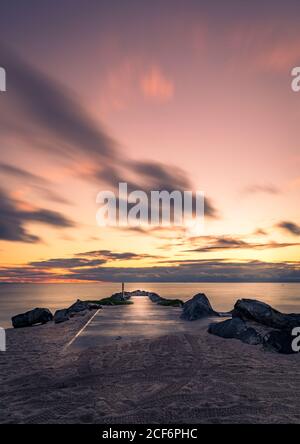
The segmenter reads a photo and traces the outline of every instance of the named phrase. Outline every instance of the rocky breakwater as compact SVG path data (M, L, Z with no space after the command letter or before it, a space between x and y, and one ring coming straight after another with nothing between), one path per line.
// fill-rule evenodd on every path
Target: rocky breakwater
M232 314L232 319L223 322L211 324L208 330L209 333L225 338L234 338L253 345L261 344L266 350L285 354L297 353L297 350L292 346L295 338L294 329L300 326L300 314L288 314L282 313L265 303L257 300L247 299L241 299L236 302Z
M88 301L82 301L78 299L77 301L68 308L64 309L57 310L55 313L54 317L54 321L56 324L59 323L64 322L68 320L73 317L80 316L84 316L88 311L101 309L102 307L100 304Z
M101 308L101 305L88 301L78 300L68 308L57 310L54 315L51 312L48 308L36 308L12 317L11 319L13 327L16 328L30 327L32 326L41 324L42 325L54 320L55 323L59 323L64 322L68 320L72 317L85 315L88 311L97 309Z

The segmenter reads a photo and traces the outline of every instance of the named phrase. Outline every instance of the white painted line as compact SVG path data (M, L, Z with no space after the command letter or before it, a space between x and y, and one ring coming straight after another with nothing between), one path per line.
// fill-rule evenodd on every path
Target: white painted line
M64 352L76 339L85 329L91 322L93 319L97 314L100 310L101 309L97 309L97 310L94 314L87 322L76 334L64 347L63 350Z

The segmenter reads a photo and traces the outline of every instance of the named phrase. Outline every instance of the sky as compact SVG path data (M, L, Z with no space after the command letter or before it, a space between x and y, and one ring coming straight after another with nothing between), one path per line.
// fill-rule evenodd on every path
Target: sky
M66 0L2 0L0 7L0 66L6 69L8 91L0 93L0 282L173 281L177 282L220 281L300 281L300 212L298 202L300 187L300 94L291 90L291 69L300 65L300 5L298 1L204 1ZM205 225L203 234L191 235L180 227L99 227L96 222L96 195L103 190L116 190L120 181L128 182L130 190L202 190L205 195Z

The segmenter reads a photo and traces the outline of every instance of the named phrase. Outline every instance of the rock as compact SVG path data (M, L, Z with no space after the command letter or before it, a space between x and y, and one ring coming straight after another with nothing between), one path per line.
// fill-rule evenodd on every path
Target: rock
M213 310L209 301L205 294L200 293L196 295L191 299L184 303L183 307L183 311L180 318L191 321L199 319L206 317L215 316L219 316L219 314Z
M77 313L78 312L87 310L88 306L89 303L85 301L82 301L78 299L78 300L67 309L69 315L73 313Z
M70 319L68 311L68 309L60 309L62 310L57 310L54 315L54 321L57 325L57 323L61 323L66 321Z
M245 322L238 318L227 320L226 320L222 322L213 323L209 325L208 332L215 335L225 338L238 338L241 334L247 330L247 326L246 326Z
M179 307L183 306L183 302L181 300L177 299L167 299L162 297L155 293L151 292L147 292L147 295L151 301L152 302L158 304L156 305L175 307Z
M256 322L273 328L280 329L290 329L297 326L300 326L300 314L284 314L274 309L266 303L260 301L249 299L242 299L237 301L234 307L232 314L233 317L237 317L244 320L251 320Z
M91 310L95 310L102 309L102 308L101 304L96 303L92 302L89 302L88 305L88 309Z
M142 296L149 297L152 302L157 302L162 299L159 295L153 292L150 292L138 289L130 292L124 292L124 297L122 292L116 293L111 296L112 299L115 300L119 301L120 300L128 300L130 297L135 296Z
M102 308L100 304L92 302L78 300L68 308L66 309L57 310L55 313L54 317L54 321L55 323L59 323L64 322L68 320L72 317L79 316L84 316L87 312L89 310L94 310Z
M278 353L287 354L297 353L297 351L293 351L292 346L292 342L295 338L291 333L291 331L281 330L273 330L264 336L263 341L264 348L269 351L278 352Z
M150 292L147 296L148 296L151 301L151 302L156 303L160 302L162 299L162 297L155 293Z
M131 296L148 296L149 294L149 292L141 290L137 289L139 290L135 290L131 292L130 291Z
M84 311L76 312L72 312L68 315L72 318L74 317L78 317L85 316L88 312L88 310L82 310Z
M242 320L238 318L232 318L234 319L229 319L222 322L214 323L210 324L208 331L210 333L224 338L237 339L248 344L252 345L256 345L262 343L262 339L258 332L252 327L248 327L246 323Z
M53 317L53 316L49 309L45 308L36 308L34 309L29 311L25 313L17 315L13 317L12 318L12 324L14 328L27 327L32 326L36 324L44 324L50 321L52 321Z
M101 305L93 302L77 300L75 303L70 306L67 310L68 314L71 315L74 313L78 313L82 311L97 309L102 308Z
M131 292L123 292L125 293L119 292L120 293L115 293L109 297L114 302L120 302L124 301L129 300L132 294Z
M243 342L248 344L251 345L257 345L262 343L263 339L261 335L253 328L252 327L248 327L245 331L242 332L239 339Z
M170 307L182 307L184 303L181 300L177 299L169 299L161 298L157 303L157 305L165 306Z

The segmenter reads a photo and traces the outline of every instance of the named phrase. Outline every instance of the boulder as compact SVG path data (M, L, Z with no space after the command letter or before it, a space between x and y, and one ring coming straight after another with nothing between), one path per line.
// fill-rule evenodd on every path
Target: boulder
M77 301L68 308L66 309L57 310L55 313L54 318L55 323L59 323L64 322L75 316L84 316L88 310L96 310L102 308L100 304L93 302L77 300Z
M131 296L148 296L149 294L149 292L147 291L141 290L137 289L139 290L135 290L131 292L130 291Z
M73 315L71 314L77 313L88 310L92 310L102 308L100 304L94 303L95 302L82 301L78 299L78 300L67 309L68 315Z
M101 304L93 302L89 302L88 305L88 309L91 310L97 310L102 308Z
M247 327L245 323L245 322L238 318L234 318L236 319L231 319L220 322L213 323L209 325L208 332L215 335L225 338L239 338L239 337L242 333L246 331Z
M69 315L73 313L77 313L81 311L85 311L87 308L89 303L85 301L82 301L78 299L78 300L67 309L67 311Z
M57 323L61 323L66 321L70 319L69 312L68 314L68 309L60 309L62 310L57 310L54 315L54 321L57 325Z
M252 327L248 327L245 331L242 332L239 339L243 342L248 344L251 345L257 345L262 343L263 339L261 335L253 328Z
M152 302L157 304L158 305L172 307L181 307L183 306L183 302L181 300L177 299L170 299L164 298L155 293L151 292L150 291L147 295L151 301Z
M177 299L169 299L161 298L157 303L157 305L165 306L170 307L182 307L184 303L181 300Z
M17 316L12 317L12 324L14 328L28 327L37 324L44 324L50 321L52 321L53 317L53 316L49 309L45 308L36 308L34 309L29 311L25 313L16 315Z
M285 354L289 354L298 353L292 349L292 343L295 338L291 333L291 331L283 330L273 330L266 334L263 339L263 345L266 350L280 353Z
M69 314L70 318L79 317L85 316L88 312L88 310L82 310L84 311L76 312L72 312Z
M151 301L151 302L156 303L160 302L163 298L157 294L155 293L151 293L153 292L149 293L148 292L148 296Z
M237 339L248 344L252 345L256 345L262 343L262 339L259 333L252 327L248 327L246 323L242 320L238 318L232 318L234 319L229 319L222 322L214 323L210 324L208 331L209 333L225 338Z
M183 311L181 315L182 319L191 321L199 319L206 317L215 316L219 316L219 314L214 311L208 299L205 294L200 293L195 295L192 299L184 303L183 307Z
M264 325L277 329L290 329L297 326L300 326L300 314L284 314L274 309L266 303L260 301L249 299L242 299L237 301L234 307L232 314L233 317L237 317L243 320L251 320Z

